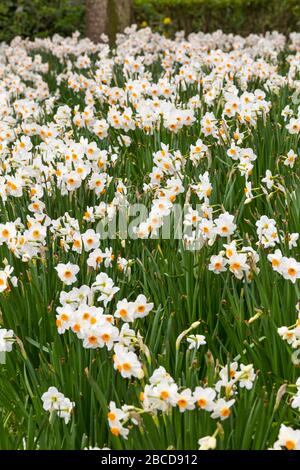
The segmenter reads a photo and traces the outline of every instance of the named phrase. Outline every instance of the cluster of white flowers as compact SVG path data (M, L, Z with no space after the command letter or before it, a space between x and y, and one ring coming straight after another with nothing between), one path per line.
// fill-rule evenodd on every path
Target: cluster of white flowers
M155 412L159 411L166 412L172 407L177 407L180 412L197 409L211 412L211 418L216 419L225 420L230 416L231 412L230 408L235 404L235 398L230 398L237 395L237 386L250 390L256 377L252 364L246 365L233 362L222 368L219 373L219 380L216 381L214 388L197 386L193 392L190 388L181 389L163 367L157 368L149 379L150 384L146 386L141 396L143 409L148 412Z
M213 255L210 259L210 263L208 269L217 274L219 274L226 271L228 266L230 272L234 274L236 278L251 281L254 273L259 274L259 269L257 265L259 261L259 254L250 246L245 246L238 249L236 241L234 239L230 244L224 244L225 250L220 251L218 255Z
M66 425L70 421L72 412L74 407L75 407L75 403L72 402L60 392L58 390L56 387L51 386L41 397L43 404L43 409L51 413L56 412L57 416L65 420Z
M291 257L287 257L283 256L280 249L276 249L274 253L268 255L268 259L271 263L273 270L277 272L282 275L285 279L289 280L295 284L296 280L300 278L300 262L297 262L295 258Z
M282 326L278 328L278 333L283 340L287 342L291 347L291 348L296 350L292 356L292 360L294 364L300 364L300 357L298 359L298 353L300 355L300 304L299 301L296 305L296 309L298 317L294 325L288 326Z
M111 433L115 436L120 436L127 440L129 431L129 429L125 426L131 423L138 424L136 417L137 415L135 407L124 405L120 408L116 408L115 402L109 402L109 411L107 416L110 429Z
M194 391L188 388L180 388L162 365L154 371L140 397L142 405L141 409L125 405L120 409L116 408L114 402L110 402L110 411L108 414L109 425L112 433L117 436L128 437L129 429L124 426L131 420L135 425L138 422L136 417L138 414L163 412L166 413L174 406L182 413L188 410L192 410L196 409L210 412L213 419L226 420L231 414L231 408L234 404L236 400L230 397L237 395L237 386L250 390L256 377L252 364L246 365L233 362L222 368L219 373L219 379L215 384L215 388L197 386Z
M267 217L267 216L263 215L256 223L257 230L257 234L259 242L264 248L274 247L279 242L279 238L278 233L276 226L276 221Z
M14 268L5 262L6 266L5 266L4 270L0 270L0 294L4 292L9 292L12 286L17 286L18 282L17 278L12 275ZM13 330L0 327L0 353L11 352L13 344L15 341L15 335Z
M0 352L11 352L12 350L13 343L15 342L15 336L13 330L8 330L4 328L0 328Z
M4 269L5 270L0 270L0 293L5 291L10 290L10 282L12 286L16 287L18 282L17 277L11 275L14 269L11 265L6 265Z
M115 369L125 378L136 377L140 379L144 376L142 365L135 351L137 347L144 352L145 346L140 335L136 335L134 330L129 328L129 324L148 315L154 307L154 303L149 303L143 294L138 295L135 301L129 301L125 298L118 301L113 315L105 313L104 309L113 299L119 288L115 286L113 280L105 273L99 273L91 287L85 285L78 288L72 288L69 292L61 291L60 296L60 305L57 309L56 324L60 335L69 330L73 331L82 342L84 347L93 349L106 347L108 351L114 350L113 360ZM60 277L66 284L70 284L76 280L75 275L79 270L79 266L69 263L65 265L58 265L57 270ZM124 322L121 328L116 327L115 322L120 320ZM97 303L103 302L104 307L94 305L95 300Z

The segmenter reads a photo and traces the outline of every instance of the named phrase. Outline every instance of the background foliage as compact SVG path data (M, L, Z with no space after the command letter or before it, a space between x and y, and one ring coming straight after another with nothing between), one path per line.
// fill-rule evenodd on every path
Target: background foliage
M179 29L183 29L188 32L195 30L202 30L206 32L221 29L225 32L231 32L246 35L253 33L260 33L270 30L277 30L286 33L300 30L300 0L158 0L134 0L134 21L141 26L145 22L156 30L163 31L169 34ZM84 34L84 0L0 0L0 41L10 41L15 35L44 37L58 33L65 36L77 29Z
M84 31L84 0L0 0L0 41L9 41L18 35L33 37L44 37L51 36L56 33L64 35L70 35L74 30Z
M262 33L269 30L275 30L286 33L299 30L300 26L300 4L299 0L184 0L135 0L135 16L137 22L146 21L151 25L155 24L158 25L166 18L171 18L172 22L169 28L174 28L174 30L183 29L188 32L195 30L201 30L205 32L210 32L220 29L227 33L231 32L237 34L247 35L253 33Z

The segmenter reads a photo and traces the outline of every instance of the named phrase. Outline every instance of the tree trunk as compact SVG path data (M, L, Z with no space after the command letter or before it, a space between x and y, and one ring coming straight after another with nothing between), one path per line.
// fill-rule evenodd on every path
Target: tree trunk
M94 42L96 43L100 42L101 35L106 32L107 18L107 12L108 0L86 0L86 36Z
M123 32L125 28L131 24L132 20L132 0L115 0L118 18L118 32Z
M115 40L116 34L118 32L122 32L125 28L131 24L132 0L86 0L86 36L96 43L101 42L101 35L104 33L108 35L111 43Z

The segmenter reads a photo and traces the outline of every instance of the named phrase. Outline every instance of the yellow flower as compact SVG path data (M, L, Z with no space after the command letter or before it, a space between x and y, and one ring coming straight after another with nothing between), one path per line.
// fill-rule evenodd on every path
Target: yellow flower
M141 27L144 28L148 26L148 25L147 21L143 21L141 24Z
M164 26L165 25L168 25L172 23L172 21L170 17L165 17L163 21Z

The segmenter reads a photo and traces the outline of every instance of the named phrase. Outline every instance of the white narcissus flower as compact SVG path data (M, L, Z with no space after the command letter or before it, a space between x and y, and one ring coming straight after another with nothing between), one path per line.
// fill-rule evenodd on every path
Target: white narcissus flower
M114 354L113 358L114 362L114 368L119 371L123 378L127 378L134 377L141 379L145 376L142 367L142 365L138 359L137 355L133 351L129 351L126 347L117 344L114 348Z
M282 326L277 329L278 334L282 337L283 340L287 341L287 343L292 345L296 338L296 329L289 328L285 326Z
M235 402L235 398L228 401L222 398L217 400L214 407L213 412L211 416L214 419L219 419L224 420L228 418L231 414L231 408Z
M126 322L130 322L134 321L134 311L136 306L134 302L130 302L125 298L119 301L118 301L114 315L117 318L121 318L122 320Z
M106 346L108 350L111 350L116 342L118 342L119 338L119 331L117 327L113 326L110 322L103 319L102 321L97 328L98 330L100 347L102 347Z
M254 380L255 380L256 376L255 372L252 364L244 365L245 364L240 364L240 370L237 374L237 381L238 381L241 388L245 388L248 390L252 389Z
M87 260L87 265L95 270L99 268L103 262L103 261L105 257L105 253L102 252L100 248L91 251Z
M293 428L286 426L283 423L280 428L279 433L278 439L274 444L274 449L278 450L282 449L287 450L300 450L300 430L294 430Z
M128 438L129 430L123 426L122 426L121 422L117 421L114 421L110 427L110 430L113 435L117 437L121 436L122 437L125 439L127 439Z
M8 276L5 271L0 271L0 293L5 291L8 287Z
M101 273L96 276L96 279L92 286L93 291L98 292L99 290L101 295L100 295L97 300L101 302L102 300L103 302L105 307L112 300L116 292L120 291L119 287L114 286L114 281L105 273Z
M208 267L209 270L214 272L215 274L219 274L226 271L226 267L227 261L222 255L212 255L210 259L210 263Z
M64 419L66 425L70 420L72 411L76 404L72 402L60 392L59 392L57 388L52 386L53 387L49 387L48 391L43 394L41 398L43 405L43 410L51 412L56 412L59 417Z
M213 389L209 387L205 388L199 386L195 388L193 395L194 396L195 402L198 408L201 409L208 411L212 411L214 408L214 400L216 396L216 391Z
M295 284L296 280L300 278L300 263L298 262L293 258L291 258L283 257L282 261L282 265L280 271L280 272L284 278L285 279L292 281L291 282Z
M252 187L252 183L250 181L246 181L245 187L244 188L244 192L246 197L245 204L250 203L253 198Z
M231 147L227 150L227 154L230 158L234 160L238 160L239 158L240 151L240 147L236 146L234 142L232 142Z
M234 379L236 376L238 368L238 362L235 361L235 362L230 363L221 369L219 373L220 377L225 380L230 379Z
M291 168L293 168L296 160L297 158L297 154L291 149L288 153L284 161L284 165L289 166Z
M214 227L215 229L214 224L212 220L206 218L202 218L200 223L198 224L198 228L199 232L203 238L204 240L208 240L212 242L214 241L216 235L215 232Z
M147 303L147 300L145 296L146 295L140 294L136 299L134 303L135 304L134 309L134 319L143 318L149 314L152 309L153 309L154 305L153 303Z
M261 181L266 184L267 188L271 190L274 185L274 178L271 171L270 170L266 170L265 176Z
M99 248L100 240L100 234L91 229L89 229L82 235L82 239L84 246L85 251L88 252L95 249Z
M109 411L107 417L109 421L109 425L111 426L117 421L127 420L128 418L128 413L124 412L124 410L117 408L115 402L111 401L109 404Z
M229 269L238 279L242 279L243 275L249 271L249 266L247 263L247 255L245 254L240 253L236 254L231 257L230 258L228 262Z
M119 333L119 344L120 344L126 347L129 347L131 344L136 342L136 334L134 330L130 328L128 323L124 323L121 328L120 332Z
M201 438L198 440L199 450L212 450L216 448L217 442L215 437L213 436L206 436L202 438Z
M57 312L56 321L56 325L58 329L58 334L62 334L67 330L68 330L71 324L71 321L74 314L74 310L72 306L70 305L65 305L62 307L57 307L56 312Z
M187 410L193 410L195 407L195 400L194 398L191 390L187 388L176 395L173 400L173 406L177 405L179 409L180 412L183 412Z
M58 410L61 402L63 400L64 396L56 387L49 387L49 389L43 394L41 398L43 402L43 409L47 411Z
M11 222L8 222L4 224L0 224L0 244L1 246L4 242L6 243L15 238L17 233L17 231L15 223Z
M169 407L176 399L178 388L177 384L173 383L169 383L168 381L162 381L153 388L153 392L152 396L156 399L156 409L166 412L169 408Z
M197 210L193 210L192 207L188 207L188 212L185 216L183 224L188 226L197 225L197 224L201 219L201 218L198 211Z
M217 219L215 219L216 228L215 229L216 233L222 237L227 237L231 236L234 232L237 226L236 225L233 221L234 221L234 216L228 213L228 212L224 212L226 213L220 215Z
M188 350L197 349L202 345L206 345L205 336L203 335L196 334L198 335L190 335L187 337L187 341L189 344L190 342Z
M6 265L4 269L5 270L0 270L0 293L6 291L8 288L9 290L9 282L8 282L10 279L10 283L15 287L16 287L18 283L18 279L15 276L11 277L11 275L14 269L12 266L8 265Z
M290 233L292 234L288 234L288 242L289 248L290 250L295 247L297 247L297 242L299 238L299 233Z
M8 330L4 328L0 328L0 352L11 352L13 343L15 340L14 334L13 330Z
M60 409L57 411L57 415L61 418L64 419L66 425L70 420L72 411L75 405L75 403L70 401L68 398L67 399L65 396L60 405Z
M61 281L66 285L70 285L76 282L77 280L76 274L77 275L79 271L79 266L68 262L67 264L59 263L55 268Z
M294 396L291 403L292 408L297 409L300 411L300 377L299 377L296 382L297 392Z
M282 260L283 256L280 249L276 249L274 253L267 256L268 260L271 262L273 270L280 273L281 269Z
M149 380L150 384L155 385L161 382L162 381L167 381L168 383L172 383L175 381L162 365L155 370Z
M292 408L300 410L300 392L297 392L299 393L295 395L292 400L291 404Z

